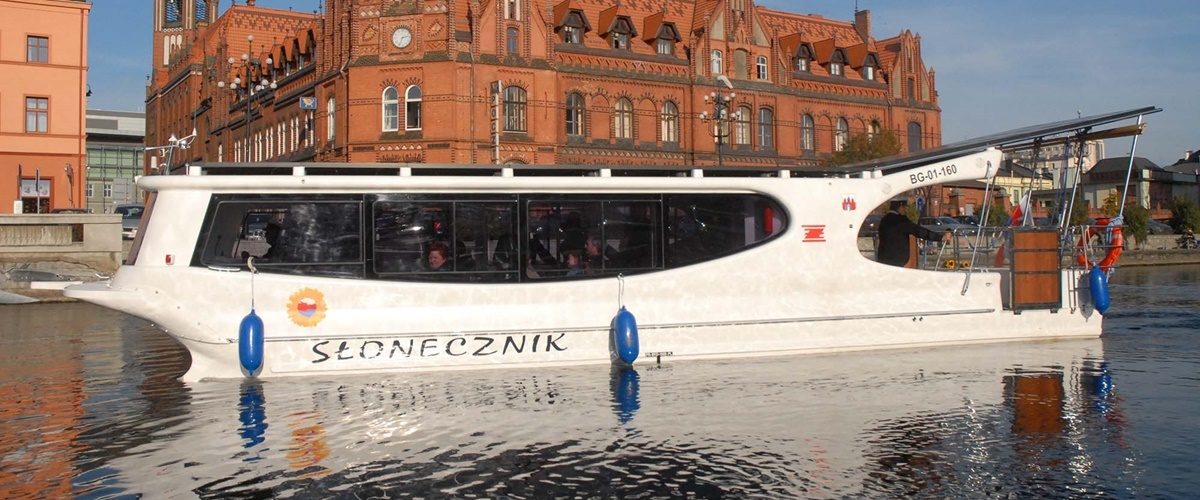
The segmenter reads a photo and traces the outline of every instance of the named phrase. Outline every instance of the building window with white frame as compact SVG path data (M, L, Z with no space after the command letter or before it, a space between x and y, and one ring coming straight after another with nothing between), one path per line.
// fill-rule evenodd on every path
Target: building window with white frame
M812 153L815 149L815 122L813 118L810 114L803 114L801 121L801 151Z
M668 143L675 144L679 142L679 115L678 106L672 101L667 101L663 104L661 116L661 139L663 143Z
M829 63L828 69L831 76L843 76L843 70L845 62L845 55L839 50L835 50Z
M568 136L577 137L584 135L585 102L583 97L579 93L571 92L566 99L565 114L565 131Z
M633 107L631 101L627 98L622 97L618 100L614 109L613 119L614 135L616 139L633 139Z
M387 132L393 132L399 130L399 97L398 90L393 86L387 86L382 93L382 131Z
M333 143L335 139L335 133L336 101L334 96L330 96L327 100L326 113L326 122L327 136L326 138L328 143Z
M406 89L405 100L405 107L406 121L405 130L420 130L422 127L422 107L423 95L419 86L415 85L411 85Z
M834 143L834 151L842 151L845 149L849 136L849 128L847 120L843 117L839 117L836 124Z
M711 51L711 72L714 76L723 74L723 55L721 51L715 49Z
M632 25L628 18L624 17L619 17L615 22L610 34L611 45L613 49L624 50L631 50L631 38L634 32Z
M810 62L812 58L812 52L807 45L800 45L797 51L797 56L795 62L795 68L797 72L807 73L810 72Z
M768 80L769 75L768 72L767 56L758 56L756 64L756 75L757 79L763 81Z
M751 137L750 119L752 112L748 106L739 107L734 117L735 126L734 133L734 144L739 146L744 145L749 145Z
M504 19L518 21L521 19L521 12L520 0L504 0Z
M758 130L759 148L769 150L774 149L773 132L774 123L773 122L773 111L769 108L764 107L759 110Z
M563 43L578 45L583 43L582 38L587 24L581 13L577 11L573 11L568 14L560 29Z

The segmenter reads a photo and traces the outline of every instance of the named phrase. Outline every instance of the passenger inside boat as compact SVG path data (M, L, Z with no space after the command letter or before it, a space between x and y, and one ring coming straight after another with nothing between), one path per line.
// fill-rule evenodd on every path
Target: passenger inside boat
M449 271L452 267L449 263L449 247L445 242L439 241L434 241L429 246L426 265L428 271Z

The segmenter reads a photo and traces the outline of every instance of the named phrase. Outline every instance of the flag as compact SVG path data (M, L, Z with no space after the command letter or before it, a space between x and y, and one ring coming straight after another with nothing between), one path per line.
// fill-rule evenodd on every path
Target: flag
M1013 211L1009 223L1010 226L1015 226L1019 225L1024 226L1031 219L1030 214L1030 191L1026 191L1017 204L1013 206Z

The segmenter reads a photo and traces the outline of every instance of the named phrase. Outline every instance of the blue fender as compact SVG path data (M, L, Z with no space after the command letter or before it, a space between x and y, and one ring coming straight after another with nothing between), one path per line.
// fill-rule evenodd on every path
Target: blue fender
M612 321L611 328L610 356L614 363L620 362L627 365L631 365L639 355L639 344L636 321L632 313L622 306Z
M264 354L264 324L253 308L242 320L239 327L238 347L240 364L252 377L262 366Z
M1099 266L1093 266L1089 274L1089 287L1093 303L1096 310L1103 314L1108 310L1111 304L1106 274Z

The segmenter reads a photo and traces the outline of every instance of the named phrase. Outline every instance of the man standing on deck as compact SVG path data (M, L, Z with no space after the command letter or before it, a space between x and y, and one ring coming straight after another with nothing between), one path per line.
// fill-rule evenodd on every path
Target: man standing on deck
M883 263L895 266L904 266L909 258L909 251L908 236L912 235L930 241L949 240L951 236L949 232L940 235L913 222L902 213L906 207L906 201L892 201L889 206L889 211L882 218L878 227L878 236L877 261Z

